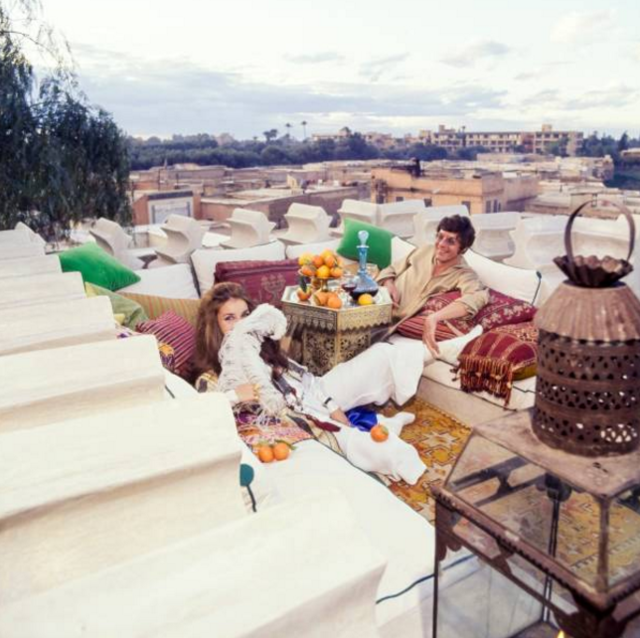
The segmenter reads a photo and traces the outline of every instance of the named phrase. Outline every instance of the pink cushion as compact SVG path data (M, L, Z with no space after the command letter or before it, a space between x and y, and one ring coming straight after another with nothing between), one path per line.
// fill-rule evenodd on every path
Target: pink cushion
M170 310L155 319L139 323L136 328L138 332L155 335L160 344L168 344L173 350L174 357L172 371L184 378L188 378L192 371L192 362L195 351L196 336L194 327L186 320Z
M277 307L281 307L281 300L285 287L298 284L299 278L298 274L299 266L297 259L272 261L256 260L232 262L220 262L216 264L215 275L215 282L232 282L241 284L252 299L258 303L269 303Z

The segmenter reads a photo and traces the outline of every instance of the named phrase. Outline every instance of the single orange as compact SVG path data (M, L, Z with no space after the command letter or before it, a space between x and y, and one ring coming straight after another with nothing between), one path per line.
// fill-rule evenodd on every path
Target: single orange
M285 460L289 457L290 453L290 448L287 444L283 442L278 442L273 447L273 455L276 461L280 461Z
M330 276L330 270L328 266L322 265L317 269L316 273L316 277L320 278L321 279L328 279Z
M335 278L339 278L343 276L343 271L340 267L336 266L331 269L331 277Z
M300 273L304 276L311 277L315 276L316 270L315 272L315 267L311 264L306 264L301 268Z
M271 463L274 459L274 452L271 446L265 445L261 445L257 451L257 455L260 461L264 463Z
M312 254L307 252L300 255L298 259L298 263L301 267L305 265L313 262L313 256Z
M325 265L331 269L331 268L335 267L337 262L335 257L332 252L331 254L330 252L326 254L323 253L324 265Z
M370 305L374 303L373 297L370 294L366 293L361 295L358 298L358 304L361 305Z
M312 292L310 288L308 288L306 292L300 288L297 291L297 295L299 300L302 301L307 301L311 296Z
M336 309L336 310L341 308L342 306L342 302L339 296L335 294L330 294L327 300L326 305L328 308Z
M313 263L315 267L319 269L320 267L324 265L324 260L322 256L320 255L315 255L313 259Z
M383 442L387 440L389 436L388 429L384 426L380 424L374 426L370 431L370 435L372 439L376 442Z
M328 297L328 293L321 291L319 291L315 293L314 298L317 304L321 306L325 306L327 303Z

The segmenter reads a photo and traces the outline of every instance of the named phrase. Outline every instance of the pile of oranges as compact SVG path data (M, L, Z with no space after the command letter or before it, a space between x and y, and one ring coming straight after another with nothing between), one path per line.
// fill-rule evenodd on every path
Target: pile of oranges
M264 443L260 443L254 450L260 461L264 463L270 463L274 461L283 461L289 458L291 451L294 450L293 446L286 442L279 440L272 444Z
M343 274L343 270L341 266L341 262L338 256L332 251L327 249L317 256L310 253L305 253L299 257L300 274L307 277L314 277L320 279L340 278Z

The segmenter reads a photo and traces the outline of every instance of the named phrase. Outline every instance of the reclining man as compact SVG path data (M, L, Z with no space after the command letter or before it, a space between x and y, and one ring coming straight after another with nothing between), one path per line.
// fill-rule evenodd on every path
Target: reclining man
M475 231L468 217L455 215L442 219L438 225L435 245L416 248L406 257L384 269L378 274L378 282L388 289L394 305L394 317L397 321L388 334L393 333L403 321L420 313L428 299L433 295L458 290L462 293L460 298L437 312L427 316L424 323L423 342L434 357L440 353L435 338L436 325L439 321L464 317L472 317L488 302L489 292L463 258L464 252L471 247L475 239Z

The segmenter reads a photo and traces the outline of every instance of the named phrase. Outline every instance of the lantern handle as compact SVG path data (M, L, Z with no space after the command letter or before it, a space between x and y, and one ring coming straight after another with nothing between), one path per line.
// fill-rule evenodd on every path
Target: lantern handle
M565 228L564 239L566 253L570 261L574 261L573 247L571 241L571 231L575 219L586 207L594 207L594 201L587 201L578 206L571 214L568 222ZM630 232L629 243L629 249L626 261L629 261L634 250L635 242L636 228L633 216L626 206L617 203L609 200L601 200L601 203L610 205L618 209L625 217L628 223Z

